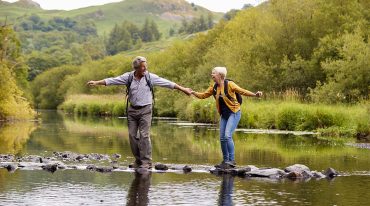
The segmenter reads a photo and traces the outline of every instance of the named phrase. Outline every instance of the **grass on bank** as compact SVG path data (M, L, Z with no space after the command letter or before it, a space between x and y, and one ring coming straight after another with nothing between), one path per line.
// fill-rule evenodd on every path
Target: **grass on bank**
M82 115L97 116L125 116L126 100L123 95L71 95L67 97L65 102L58 107L58 109L62 110L67 113L72 114Z
M365 134L370 134L370 104L365 103L354 105L337 105L309 104L303 103L293 100L289 101L273 100L248 100L243 101L241 110L242 116L239 125L242 128L251 128L274 129L298 131L317 131L323 135L332 136L353 136L359 133ZM66 112L81 115L122 116L125 115L125 99L123 95L72 95L58 108ZM216 110L214 98L210 98L205 100L191 99L186 105L180 104L174 109L178 112L176 117L194 122L218 122L219 116ZM161 108L156 108L161 115Z

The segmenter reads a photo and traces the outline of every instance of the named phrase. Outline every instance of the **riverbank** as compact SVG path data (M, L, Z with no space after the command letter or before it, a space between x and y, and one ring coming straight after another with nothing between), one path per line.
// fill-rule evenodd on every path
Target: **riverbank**
M365 137L370 135L370 104L342 105L308 104L295 101L263 100L253 100L245 99L241 109L243 114L239 124L240 128L275 129L297 131L314 131L323 136L354 136ZM94 116L125 116L125 98L121 95L70 95L67 99L58 109L70 114ZM176 108L178 118L194 122L198 122L217 123L219 119L216 109L214 100L210 98L206 100L191 99L185 106L182 104L181 108Z

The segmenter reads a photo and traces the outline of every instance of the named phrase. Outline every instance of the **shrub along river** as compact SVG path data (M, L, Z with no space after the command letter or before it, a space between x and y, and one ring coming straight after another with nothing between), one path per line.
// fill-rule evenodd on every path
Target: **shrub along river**
M347 145L355 143L355 139L325 138L310 134L282 134L266 133L259 131L240 130L235 133L236 159L238 166L247 165L254 165L258 167L270 167L283 168L297 163L306 165L312 170L321 171L331 167L337 170L341 175L332 179L291 180L287 179L251 178L233 177L229 175L217 176L207 172L175 173L153 173L145 175L138 175L133 172L120 172L102 173L83 170L58 170L53 173L37 170L17 170L12 173L0 168L0 205L172 205L182 204L189 205L368 205L370 201L368 194L370 190L370 150ZM127 123L125 119L115 118L94 118L69 116L53 111L41 111L42 122L13 123L0 126L0 154L52 156L54 151L69 151L83 154L92 153L109 154L120 154L119 165L127 165L133 161L128 139ZM194 168L203 166L208 167L221 162L221 150L219 145L217 125L190 124L171 119L154 120L151 132L153 148L153 163L159 162L169 164L189 165Z

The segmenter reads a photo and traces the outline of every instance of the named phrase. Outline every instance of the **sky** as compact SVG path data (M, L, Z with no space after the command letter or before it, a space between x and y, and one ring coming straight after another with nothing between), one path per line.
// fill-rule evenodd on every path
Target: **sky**
M118 2L122 0L32 0L35 2L39 3L43 9L47 9L48 10L52 9L65 10L70 10L89 6L107 4L105 3ZM221 12L226 12L232 9L240 9L246 4L251 4L255 6L267 0L185 0L187 1L206 8L212 11ZM14 2L18 0L4 0L10 2Z

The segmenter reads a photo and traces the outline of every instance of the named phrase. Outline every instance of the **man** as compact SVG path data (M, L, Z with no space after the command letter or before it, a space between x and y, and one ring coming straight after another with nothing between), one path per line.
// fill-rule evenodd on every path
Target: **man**
M127 112L130 144L132 152L135 158L135 162L129 166L133 168L141 168L150 169L152 166L150 131L152 116L152 105L153 101L152 96L152 86L159 86L171 89L176 89L181 91L188 95L191 95L191 89L183 87L177 84L147 71L147 61L145 57L139 56L133 59L132 66L134 71L125 73L122 75L112 78L108 78L97 81L90 81L86 84L90 86L103 85L107 86L110 85L128 85L128 100L130 104Z

